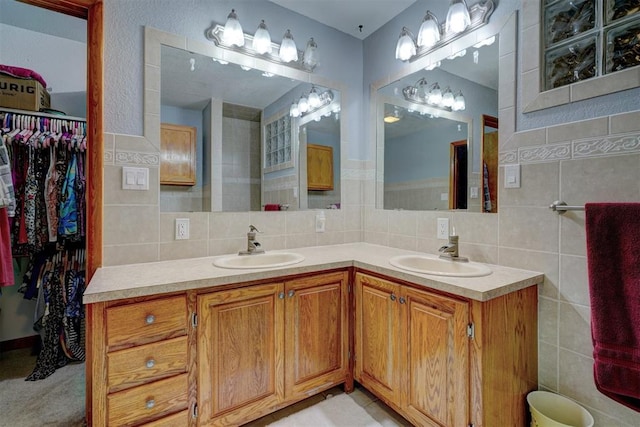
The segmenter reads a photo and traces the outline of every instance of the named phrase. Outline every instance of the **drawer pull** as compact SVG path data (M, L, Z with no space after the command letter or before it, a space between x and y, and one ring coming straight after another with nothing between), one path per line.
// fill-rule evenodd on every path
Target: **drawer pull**
M152 409L155 405L155 401L152 399L150 399L146 401L146 405L145 405L147 409Z
M284 292L280 292L278 295L279 300L280 299L284 299L285 298L285 294Z
M400 304L404 304L406 303L406 299L404 297L400 297L399 300Z
M153 368L155 365L155 361L154 359L150 359L146 361L146 367L149 369Z
M147 324L149 325L154 323L155 321L155 316L151 314L149 314L148 316L147 314L146 320L145 318Z
M390 300L395 302L396 300L396 295L392 293L390 296Z
M291 298L295 295L295 291L293 290L289 290L288 295L289 298Z

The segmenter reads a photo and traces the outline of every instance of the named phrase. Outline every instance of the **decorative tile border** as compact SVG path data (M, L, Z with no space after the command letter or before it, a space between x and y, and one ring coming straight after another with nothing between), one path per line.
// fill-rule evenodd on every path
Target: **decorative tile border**
M603 138L578 141L572 142L573 158L581 158L622 154L640 152L640 135L634 133L633 135L613 136Z
M105 151L104 152L104 164L107 165L113 165L114 163L114 155L113 151L109 150Z
M636 153L640 153L640 133L629 133L597 137L554 144L547 144L532 146L522 147L517 150L505 151L499 153L499 165L519 163L524 164L530 163L553 162L563 160L620 155Z
M560 144L547 144L542 146L519 148L518 151L518 157L519 163L528 163L549 162L563 160L571 158L571 143L562 143Z
M138 165L155 166L159 166L160 162L160 158L159 154L155 153L134 152L130 151L116 151L115 158L115 164L125 164Z
M351 180L373 180L376 173L376 169L352 169L342 168L341 171L341 178Z

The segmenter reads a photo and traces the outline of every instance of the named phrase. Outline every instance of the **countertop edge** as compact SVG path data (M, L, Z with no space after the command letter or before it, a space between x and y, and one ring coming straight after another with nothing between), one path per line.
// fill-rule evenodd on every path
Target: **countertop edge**
M543 273L489 264L493 271L489 276L466 278L437 276L410 272L393 267L388 261L390 256L409 253L421 254L417 252L366 243L354 243L337 245L309 247L286 250L290 252L300 252L306 259L300 264L275 268L237 270L215 268L212 263L217 257L206 257L117 266L102 267L97 270L83 294L83 303L88 304L212 288L220 286L275 279L283 277L352 267L466 298L483 302L532 286L542 284L544 277ZM182 273L187 277L183 280L175 278Z

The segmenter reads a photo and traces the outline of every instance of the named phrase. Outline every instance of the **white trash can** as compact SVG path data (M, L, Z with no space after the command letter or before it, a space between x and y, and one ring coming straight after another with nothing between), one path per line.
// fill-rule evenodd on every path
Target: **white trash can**
M592 415L584 408L573 401L567 398L554 393L543 391L533 391L528 394L527 398L532 418L531 423L531 427L591 427L595 424Z

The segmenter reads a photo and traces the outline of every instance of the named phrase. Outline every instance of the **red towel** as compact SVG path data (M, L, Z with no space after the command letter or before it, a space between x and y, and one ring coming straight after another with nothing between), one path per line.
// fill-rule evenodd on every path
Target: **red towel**
M280 208L279 204L266 204L265 207L265 211L278 211Z
M29 69L14 66L4 65L0 64L0 73L9 75L13 77L27 79L34 79L41 83L43 87L47 87L45 80L43 79L41 75L34 71Z
M594 348L594 374L595 384L599 391L611 398L635 410L640 412L640 203L593 203L585 206L588 271L591 309L591 329Z

